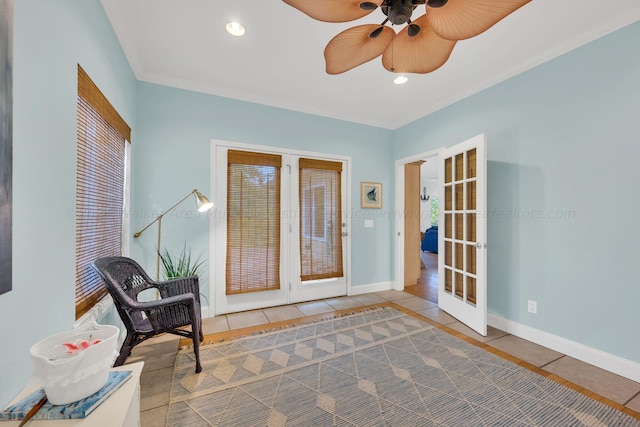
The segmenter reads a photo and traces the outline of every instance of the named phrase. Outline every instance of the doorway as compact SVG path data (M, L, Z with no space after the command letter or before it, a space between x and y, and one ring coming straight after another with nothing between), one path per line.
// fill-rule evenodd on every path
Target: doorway
M408 252L413 253L413 244L405 244L415 239L405 227L405 216L411 216L411 212L405 212L406 198L413 199L416 195L405 194L405 171L410 164L437 155L439 208L438 219L439 229L438 238L438 307L459 320L483 336L487 335L487 271L486 267L487 253L487 174L486 135L480 134L458 144L396 161L396 209L406 215L398 215L396 222L396 278L393 289L404 290L406 282L404 263Z
M350 159L346 157L219 141L212 141L213 196L218 206L212 223L211 252L213 256L211 293L214 297L215 315L346 295L349 281L348 230Z
M405 243L405 291L434 303L438 304L438 219L439 215L438 204L438 155L432 155L420 160L405 164L405 188L404 213L405 223L404 227Z

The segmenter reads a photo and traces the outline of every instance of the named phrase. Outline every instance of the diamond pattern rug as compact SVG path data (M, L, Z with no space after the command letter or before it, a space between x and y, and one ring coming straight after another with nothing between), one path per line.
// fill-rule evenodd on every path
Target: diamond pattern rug
M392 308L382 308L201 347L202 373L193 373L194 360L192 350L184 349L179 352L174 371L166 426L310 426L452 426L593 426L600 427L619 426L640 427L640 421L564 386L457 338L431 325Z

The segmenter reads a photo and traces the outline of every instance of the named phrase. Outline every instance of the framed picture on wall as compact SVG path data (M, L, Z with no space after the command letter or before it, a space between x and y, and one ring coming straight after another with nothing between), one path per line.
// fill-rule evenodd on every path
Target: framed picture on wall
M382 208L382 183L365 182L361 182L361 208Z

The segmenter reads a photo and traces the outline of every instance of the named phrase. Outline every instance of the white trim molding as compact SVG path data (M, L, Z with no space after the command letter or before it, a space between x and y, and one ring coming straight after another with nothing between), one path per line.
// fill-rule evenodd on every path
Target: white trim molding
M543 331L519 323L488 312L488 324L491 326L516 336L559 352L576 359L595 366L624 377L636 382L640 382L640 363L635 362L571 340Z
M76 321L73 326L73 329L80 327L92 322L96 322L114 305L113 298L108 294L99 301L88 311L78 319Z
M393 282L389 281L387 282L382 282L362 285L350 286L348 289L348 296L359 295L374 292L389 290L393 289Z

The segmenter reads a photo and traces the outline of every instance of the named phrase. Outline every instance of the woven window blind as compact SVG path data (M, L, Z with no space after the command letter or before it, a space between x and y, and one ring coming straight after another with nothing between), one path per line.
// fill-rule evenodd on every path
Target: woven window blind
M124 195L125 163L125 145L130 136L130 129L104 97L82 69L78 66L77 135L76 229L76 319L85 313L107 293L102 281L89 265L98 257L120 255L122 246L122 226ZM115 127L111 122L117 122Z
M342 163L335 162L301 158L299 162L300 202L300 248L301 280L304 281L343 277L341 222L342 215L341 198L341 183Z
M228 150L227 205L226 294L229 295L280 289L280 222L281 155Z

